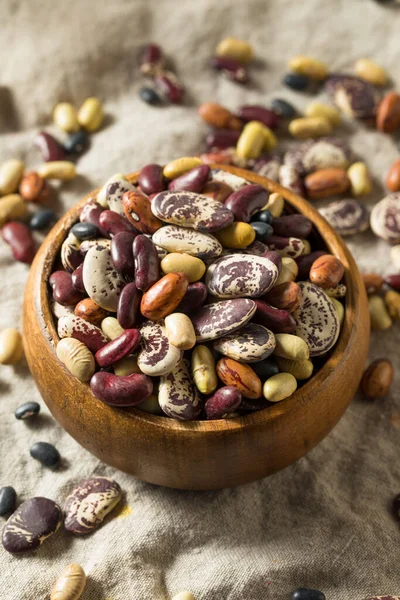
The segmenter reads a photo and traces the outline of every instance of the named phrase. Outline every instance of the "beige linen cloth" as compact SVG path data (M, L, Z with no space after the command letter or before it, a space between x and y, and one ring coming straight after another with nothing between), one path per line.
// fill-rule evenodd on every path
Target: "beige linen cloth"
M0 600L40 600L48 597L51 586L64 567L74 561L82 565L90 577L82 600L167 600L181 590L190 589L198 600L287 600L298 585L322 589L328 600L362 600L370 595L400 594L400 532L390 513L390 501L400 490L399 325L388 333L373 333L370 358L389 357L397 368L396 380L387 399L370 403L357 397L337 427L319 446L295 464L270 478L237 488L214 492L190 493L148 485L98 462L61 429L46 409L26 366L0 368L0 485L14 485L20 502L34 495L48 496L61 503L79 480L97 474L115 478L124 490L123 509L90 536L77 538L61 530L34 553L14 557L0 548ZM351 70L355 59L369 55L385 67L400 90L399 51L400 12L368 0L249 0L153 0L103 2L92 0L2 0L0 7L0 160L20 156L31 169L42 162L31 143L39 127L51 130L51 109L57 101L70 100L79 105L86 96L97 95L103 98L108 116L104 129L92 136L91 149L78 161L79 178L61 187L55 207L60 214L115 172L132 172L148 162L161 162L200 151L206 129L196 114L196 105L213 99L233 108L243 103L267 103L275 96L287 98L303 109L310 97L284 89L280 82L289 56L302 52L326 60L332 71ZM151 40L162 44L187 88L187 102L183 105L152 109L137 99L142 81L136 67L137 47ZM251 68L253 84L242 88L214 74L207 64L217 43L228 34L250 40L262 62ZM353 123L345 123L340 132L351 137L352 148L366 160L376 181L369 205L384 195L383 177L398 153L394 139ZM13 261L6 245L0 241L1 294L0 327L20 326L22 299L28 268ZM362 269L386 273L391 270L388 246L368 233L351 238L349 245ZM40 440L54 443L63 457L63 467L57 471L47 470L29 456L30 445ZM30 400L41 401L41 417L30 422L16 421L13 412L20 403Z

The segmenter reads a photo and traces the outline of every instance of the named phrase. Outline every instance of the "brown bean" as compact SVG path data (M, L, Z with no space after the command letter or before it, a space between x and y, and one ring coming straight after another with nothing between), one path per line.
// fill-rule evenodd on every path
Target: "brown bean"
M384 298L387 309L390 316L393 320L400 320L400 294L393 290L388 290L386 293Z
M93 375L90 381L90 386L92 391L95 396L107 404L114 406L133 406L140 403L152 394L153 390L153 382L151 378L146 375L140 374L132 374L128 376L117 376L108 372L102 371Z
M151 287L143 296L141 302L141 313L147 318L154 321L160 320L175 310L183 298L188 288L188 281L183 273L171 273L164 276Z
M160 270L157 250L152 240L144 235L138 235L133 242L133 250L135 269L135 282L138 289L145 292L156 283L160 275Z
M99 326L104 318L108 315L107 311L94 302L91 298L85 298L76 304L74 311L74 314L97 326Z
M243 126L240 120L232 114L229 110L214 102L202 103L198 108L198 113L206 123L218 129L222 128L223 129L241 130Z
M269 193L262 186L254 184L255 185L246 185L230 195L224 203L225 207L232 211L235 216L235 220L249 222L252 215L263 208L268 203Z
M295 261L298 267L298 271L297 280L301 281L309 278L309 274L311 267L315 260L321 256L326 255L326 251L318 250L309 254L296 257Z
M395 92L389 92L382 100L379 105L377 115L377 128L384 133L392 133L400 127L400 95Z
M151 204L148 198L140 192L136 191L129 191L124 193L122 199L124 212L127 219L135 229L145 234L152 234L162 226L162 222L155 216L153 214L151 210Z
M309 276L311 281L316 285L323 288L328 288L335 287L341 280L344 274L344 266L338 258L330 254L326 254L316 259L311 267Z
M319 170L309 175L307 175L304 181L308 197L311 199L319 199L334 195L340 194L346 191L350 186L350 181L348 176L346 170L338 168L328 168Z
M384 397L388 392L393 380L394 374L394 370L390 361L386 359L377 359L371 363L364 373L360 385L361 392L367 397L373 399Z
M395 192L400 191L400 159L398 159L391 166L386 179L386 185L390 191Z
M379 292L383 285L384 281L383 277L375 273L363 273L362 276L366 290L367 294L373 294Z
M16 260L28 264L32 262L36 252L35 244L32 235L32 233L28 226L22 223L15 221L10 221L2 227L1 234L6 243L10 246L12 254Z
M261 381L252 368L246 364L244 364L232 359L224 357L217 362L216 368L218 377L221 379L226 386L232 386L238 389L241 394L246 398L256 399L261 397L262 393L262 386Z
M286 282L272 288L263 298L268 304L276 308L287 311L290 313L294 312L300 305L302 297L301 289L297 283L293 282Z
M24 199L24 200L34 202L42 202L49 197L50 189L45 179L40 176L37 172L31 171L32 172L25 173L22 178L19 185L19 192Z

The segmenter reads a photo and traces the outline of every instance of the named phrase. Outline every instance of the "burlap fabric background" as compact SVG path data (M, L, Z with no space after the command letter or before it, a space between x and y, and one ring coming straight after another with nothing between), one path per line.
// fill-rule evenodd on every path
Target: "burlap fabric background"
M269 479L221 492L189 493L148 486L101 463L78 446L55 422L43 404L26 367L0 368L0 485L14 485L21 501L35 495L45 495L62 503L70 490L82 478L97 474L115 477L124 490L124 509L118 518L110 519L93 535L78 539L61 530L36 553L15 558L0 548L0 598L6 600L39 600L47 597L52 584L65 565L76 560L90 575L83 600L167 599L182 589L191 589L199 600L286 600L297 585L323 589L328 600L361 600L369 595L400 593L399 529L389 513L391 498L400 491L400 464L398 458L400 431L399 374L388 398L373 404L357 397L338 426L317 448L296 464ZM301 51L322 58L335 70L350 70L355 59L369 55L387 68L400 90L399 33L400 12L366 0L271 0L127 1L101 2L92 0L44 1L3 0L0 5L0 121L1 129L0 160L21 156L31 168L41 163L31 143L39 127L48 126L53 104L61 99L79 102L91 94L103 98L109 118L104 129L92 137L92 148L79 162L79 179L62 187L56 207L60 213L116 171L129 172L148 162L160 162L199 151L206 128L196 115L195 105L213 99L233 108L243 102L267 102L278 94L294 101L301 110L309 98L283 89L280 82L288 57ZM137 92L142 83L135 65L137 47L151 40L159 42L171 57L189 93L185 106L154 109L139 102ZM251 41L265 65L252 69L254 84L244 89L216 76L206 64L218 41L230 33ZM348 123L341 129L346 136L353 128L352 147L366 160L377 182L370 203L384 195L381 183L389 165L398 155L394 139ZM20 325L22 298L28 268L11 260L8 249L1 243L0 328ZM350 246L363 270L390 271L388 247L368 233L352 239ZM41 439L55 444L63 456L63 467L53 473L29 457L29 446ZM399 367L399 328L373 335L371 358L387 356ZM41 400L42 415L31 423L16 421L12 412L19 403L30 400Z

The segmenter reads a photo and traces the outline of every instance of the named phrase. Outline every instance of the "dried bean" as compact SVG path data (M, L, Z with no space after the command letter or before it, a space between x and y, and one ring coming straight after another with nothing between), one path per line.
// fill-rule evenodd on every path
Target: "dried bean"
M311 267L315 260L321 256L326 255L326 251L318 250L306 255L298 256L295 260L298 267L298 276L297 276L299 280L303 280L308 279Z
M208 420L225 418L226 414L233 412L240 406L242 399L242 394L235 386L223 386L209 398L207 400L205 404L205 412Z
M14 512L16 508L17 497L16 492L14 488L10 486L5 486L0 489L0 516L5 516L10 514Z
M259 157L263 149L265 139L264 136L264 127L259 121L250 121L245 125L236 145L236 152L238 157L245 159L255 159Z
M48 228L56 222L57 217L54 211L50 209L39 211L32 216L29 222L29 227L33 230L41 231Z
M24 216L26 212L26 205L22 198L19 194L9 194L0 198L0 226L4 225L8 221L20 218Z
M159 404L164 413L171 417L183 420L192 420L198 418L203 408L203 403L194 384L190 378L188 360L182 359L167 376L161 376L159 387Z
M106 310L113 312L117 310L119 296L125 284L125 282L121 275L114 267L112 263L110 249L99 246L93 246L87 253L84 260L83 273L83 278L84 286L90 298L100 306Z
M142 168L140 172L138 181L140 189L146 194L149 195L155 194L165 190L166 189L166 185L163 173L163 167L157 164L149 164Z
M175 75L175 74L169 71L164 71L155 75L155 85L160 91L171 103L176 104L181 104L183 100L185 92L185 88Z
M80 222L73 225L70 231L76 236L78 240L82 241L99 237L100 233L97 226L91 223Z
M66 153L64 148L60 142L55 138L51 135L43 131L39 132L34 141L35 146L39 149L45 162L56 161L64 161Z
M178 253L169 253L161 262L161 269L165 274L172 273L183 272L190 283L196 282L203 277L206 267L204 263L201 259L184 254Z
M207 147L210 149L225 149L235 147L240 136L240 131L235 130L231 129L218 129L211 132L207 135L206 140Z
M120 325L118 321L115 317L105 317L101 323L101 328L103 332L109 339L113 340L121 335L125 331Z
M279 116L284 119L290 119L294 118L296 114L296 110L290 103L285 100L277 98L272 101L271 107L274 112ZM307 83L308 86L308 80Z
M373 61L365 58L357 60L354 67L356 75L361 78L376 86L383 86L387 85L388 77L386 71L380 66Z
M38 174L45 179L54 179L62 181L68 181L74 179L76 175L76 168L74 163L68 161L58 160L57 161L51 160L53 161L46 162L37 170Z
M160 274L158 255L154 244L151 239L143 235L138 235L133 242L133 249L135 272L135 280L137 288L142 291L145 292L155 284L159 278Z
M90 143L88 134L83 130L81 130L69 136L64 143L64 149L67 154L76 155L80 155L84 153L88 148Z
M55 467L59 463L60 459L60 455L57 449L51 444L44 442L36 442L30 449L30 455L37 460L44 466L49 467Z
M23 404L18 406L14 413L15 417L19 420L23 420L28 419L39 414L40 410L40 405L36 402L27 402Z
M294 90L299 91L303 91L308 87L310 83L310 79L306 75L300 74L290 73L285 75L283 81L284 85Z
M266 380L263 387L263 394L266 399L271 402L278 402L292 395L297 390L297 382L294 376L289 373L279 373Z
M368 299L370 316L371 322L371 328L374 330L386 330L392 326L392 320L388 312L385 304L383 299L379 296L375 295L371 295Z
M256 231L253 227L253 223L250 225L241 221L233 223L224 229L214 233L215 235L225 248L238 249L246 248L247 247L254 242L256 235Z
M312 57L301 55L297 55L290 59L288 65L290 70L297 74L304 75L312 79L319 81L323 80L327 77L328 73L328 67L322 62Z
M330 121L324 117L305 117L303 118L298 118L291 121L289 125L289 131L293 137L300 139L315 138L329 135L332 130L332 125Z
M54 109L53 114L53 119L55 124L63 131L67 133L76 133L79 129L79 125L77 116L77 112L74 106L70 103L66 102L62 102L57 104Z
M369 194L372 189L372 184L368 169L364 162L355 162L348 168L347 173L350 182L352 195L356 197Z
M377 113L377 128L384 133L394 133L400 126L400 95L395 92L389 92L382 100L379 105Z
M392 192L396 192L400 191L400 160L396 160L391 166L386 179L386 185L388 189Z
M267 205L269 194L264 188L259 185L254 184L243 187L231 194L225 202L225 207L232 211L236 219L239 221L249 222L252 215Z
M105 233L111 237L119 233L124 232L128 232L132 234L137 234L137 229L122 215L117 213L112 210L103 210L99 217L99 224L102 229Z
M262 106L258 105L245 105L240 107L236 113L237 117L246 122L254 121L258 121L268 127L272 129L276 129L279 124L279 117L272 111Z
M142 50L140 54L139 60L139 64L140 72L144 75L153 77L161 70L164 65L165 59L162 50L160 46L154 43L150 43L145 46Z
M394 289L398 291L400 291L400 275L394 274L385 277L385 283Z
M86 584L86 576L84 571L80 565L73 563L65 568L53 586L51 593L50 600L79 600Z
M83 262L80 266L75 269L71 275L72 279L72 284L75 290L82 293L83 294L87 293L86 292L83 281Z
M221 57L225 57L234 59L241 63L245 63L250 61L253 57L254 53L252 47L248 42L232 37L227 37L222 40L218 45L216 49L216 55Z
M364 373L360 385L361 392L367 397L371 399L381 398L387 395L393 380L394 374L394 370L390 361L386 359L377 359L371 363Z
M94 325L99 326L103 320L107 315L107 311L98 305L90 298L85 298L76 304L74 311L75 315L85 320Z
M204 283L200 282L189 284L185 295L178 306L176 307L176 311L190 314L190 313L195 311L199 308L204 304L208 294L207 289Z
M30 230L28 226L22 223L14 221L10 221L2 227L1 234L6 243L10 246L12 254L16 260L28 264L32 262L36 252L35 244Z
M93 352L96 352L107 344L108 340L99 327L96 326L90 322L74 314L70 314L60 318L58 321L57 328L58 334L61 339L68 338L73 338L78 340Z
M195 167L181 176L174 179L168 184L168 189L172 191L187 191L200 193L208 180L210 175L210 166L202 164L202 165Z
M294 214L275 218L272 223L274 234L283 237L288 237L307 238L311 232L312 228L312 221L303 215Z
M330 288L336 286L342 278L344 274L344 266L338 258L332 255L326 254L316 259L311 267L309 276L311 281L318 286L322 288Z
M301 301L301 290L297 283L293 282L286 282L274 287L264 296L263 300L265 301L270 305L281 310L285 310L292 314L299 306Z
M96 352L95 359L98 365L103 368L107 368L133 352L136 349L140 342L140 334L138 329L127 329L118 337L104 345Z
M125 192L122 198L123 208L126 219L128 220L135 229L145 234L152 234L162 226L162 222L158 218L153 215L151 208L151 204L148 198L139 191L131 191L129 192Z
M232 58L216 56L210 60L210 64L212 68L222 72L227 78L238 83L244 84L248 82L248 73L246 68L243 64L236 60Z
M340 113L337 108L317 101L312 101L306 108L304 112L306 117L321 117L325 118L330 121L333 126L339 125L341 121L341 117Z
M350 180L345 170L337 168L330 168L328 169L322 169L311 174L305 178L305 185L308 197L311 199L319 199L334 195L340 194L346 191L350 186Z
M215 362L212 352L207 346L199 344L195 347L192 353L191 362L191 371L194 382L197 388L201 393L206 395L214 392L218 385L218 381L216 373Z
M142 87L139 91L139 95L142 100L147 104L156 106L160 104L162 102L160 97L154 89L149 87Z
M101 102L98 98L94 97L88 97L83 103L79 109L77 116L78 121L80 126L84 128L86 131L93 132L99 130L103 122L104 118L104 114L103 107Z
M385 295L385 301L388 312L390 316L394 320L400 320L400 294L393 290L388 290Z
M135 283L133 282L127 284L123 289L120 295L118 303L117 316L118 321L123 328L126 329L132 328L137 322L140 302L140 293Z
M134 272L133 242L137 235L132 232L120 232L113 236L110 248L112 261L115 268L126 277L133 278Z
M145 292L142 298L140 308L144 317L156 321L163 318L175 310L187 291L188 281L183 273L171 273L163 277Z
M314 367L312 361L307 359L303 360L292 360L278 356L276 359L278 367L281 372L289 373L294 376L296 380L304 380L309 379L312 375Z
M375 293L379 292L383 285L384 281L383 277L377 274L373 273L369 273L365 274L362 274L362 276L366 290L367 294Z
M181 350L190 350L196 343L196 335L190 318L184 313L176 312L165 317L165 326L168 339L171 344Z
M49 188L45 180L37 173L32 171L24 174L20 182L19 187L19 192L22 197L27 201L38 202L42 202L48 198L49 194Z
M23 353L23 348L22 337L19 331L14 328L7 328L0 332L0 364L9 365L17 364L22 359Z
M22 161L15 159L10 159L1 164L0 169L0 195L6 195L11 194L17 191L19 183L23 174L24 168L24 164Z
M256 301L257 309L254 318L255 322L263 325L275 333L291 333L295 331L296 327L296 323L292 315L287 311L274 308L265 302L257 299Z
M254 371L249 365L240 363L230 358L221 358L216 365L217 375L226 386L235 386L245 398L256 399L261 397L262 389L261 381Z
M107 404L114 406L133 406L145 400L153 391L153 383L151 378L143 374L134 374L127 376L118 376L103 371L93 375L90 381L90 386L92 391L95 396Z
M198 112L202 119L208 124L218 129L226 129L238 131L242 130L242 122L236 117L226 108L213 102L201 104L198 108Z

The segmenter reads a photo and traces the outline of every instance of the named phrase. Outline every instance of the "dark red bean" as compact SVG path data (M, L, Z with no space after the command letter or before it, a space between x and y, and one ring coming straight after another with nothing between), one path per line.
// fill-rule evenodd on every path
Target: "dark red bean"
M14 222L10 222L3 226L1 230L2 237L10 247L14 258L19 261L27 264L31 263L35 255L36 251L35 245L30 228L24 224L16 221Z
M111 210L104 210L99 217L99 224L102 229L108 234L108 237L113 236L121 232L129 232L135 234L139 233L137 231L125 217Z
M71 275L72 279L72 283L75 290L84 294L86 294L86 292L83 281L83 263L77 267L72 273Z
M143 75L150 76L154 76L162 67L164 63L164 57L163 52L160 46L154 43L150 43L145 46L141 51L139 57L139 65L140 71Z
M394 289L398 291L400 291L400 274L394 274L385 277L385 283Z
M139 308L141 297L141 295L135 283L133 282L127 284L123 289L119 297L117 313L117 318L120 325L125 329L130 329L135 326L139 315Z
M249 222L252 215L266 205L270 194L260 185L253 184L244 186L229 196L225 202L225 206L233 212L235 216L235 220Z
M72 306L79 302L84 296L73 287L72 276L68 271L54 271L49 278L49 284L52 289L54 300L60 304L67 306Z
M103 371L97 373L91 378L90 385L92 391L95 396L111 406L133 406L140 403L153 393L153 382L151 378L146 375L138 374L134 374L127 376L118 376L107 372Z
M157 164L149 164L141 169L140 174L138 180L139 186L142 192L148 195L156 194L163 191L167 189L166 181L163 175L163 167Z
M269 251L264 253L263 258L267 258L273 262L277 267L279 272L281 271L282 265L282 259L280 255L277 252L273 251Z
M238 408L242 400L242 395L236 387L232 386L224 386L216 391L205 403L205 412L208 420L225 418L223 417L227 414L233 412Z
M138 329L126 329L120 336L111 341L96 352L95 357L96 362L101 368L106 368L111 366L126 356L127 356L133 352L139 344L141 337Z
M328 252L320 250L317 250L307 255L303 255L296 258L295 260L298 266L299 270L296 279L300 281L305 280L309 278L309 273L312 265L315 260L321 256L326 254Z
M135 280L137 288L145 293L159 278L160 274L159 262L157 250L152 240L144 235L138 235L133 242L133 251L135 267Z
M99 204L93 200L84 205L80 215L80 221L83 222L91 223L97 226L99 230L103 237L109 238L110 237L106 230L103 229L100 224L100 216L103 211L104 213L104 208Z
M240 136L241 132L233 130L225 129L219 129L209 133L206 138L206 144L209 149L224 149L228 148L235 147Z
M183 100L185 92L185 88L173 73L169 71L159 72L155 77L155 83L157 87L164 96L166 98L173 104L180 104Z
M188 314L196 310L202 306L205 302L208 294L207 288L205 284L201 282L197 282L195 283L189 284L185 296L175 310L177 312Z
M255 299L257 309L253 319L253 321L266 327L274 333L293 333L296 328L296 323L293 316L287 311L274 308L262 300Z
M134 275L133 241L137 235L130 232L119 232L111 239L111 255L112 261L116 269L126 277L133 279Z
M236 114L237 117L246 122L254 121L258 121L262 123L266 126L272 129L276 129L279 125L280 120L276 113L266 108L259 105L245 105L240 107Z
M225 57L220 57L216 56L211 59L210 63L211 67L212 67L223 72L226 77L236 82L241 83L247 83L249 78L247 70L245 66L237 61L233 59Z
M209 165L201 165L194 168L177 178L171 181L168 186L168 189L172 191L189 191L197 193L200 193L208 181L211 171Z
M311 220L304 216L299 214L293 214L279 217L273 219L272 225L275 235L285 237L295 237L303 239L308 237L312 229L312 224Z
M240 406L239 407L239 411L246 411L246 412L250 411L255 412L266 408L271 405L266 399L262 397L257 399L243 398Z
M41 130L37 135L34 141L35 146L39 149L45 162L52 161L56 161L65 160L66 153L64 147L51 135Z

